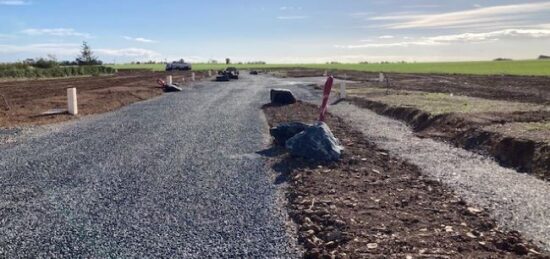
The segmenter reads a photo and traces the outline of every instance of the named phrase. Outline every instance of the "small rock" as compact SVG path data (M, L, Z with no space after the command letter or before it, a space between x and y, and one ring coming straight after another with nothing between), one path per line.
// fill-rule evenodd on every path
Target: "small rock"
M283 105L296 103L296 99L291 91L287 89L271 89L270 93L270 97L271 103L275 104L279 104Z
M467 210L468 212L472 214L476 214L481 212L484 210L472 207L468 207Z
M465 234L467 235L467 236L473 239L477 238L477 236L470 232L469 232Z
M367 246L368 249L374 249L378 248L378 244L376 243L368 243Z

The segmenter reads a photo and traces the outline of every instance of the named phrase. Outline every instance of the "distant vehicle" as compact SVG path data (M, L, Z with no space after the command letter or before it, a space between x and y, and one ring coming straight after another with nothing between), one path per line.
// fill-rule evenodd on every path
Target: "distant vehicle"
M231 79L239 79L239 71L234 67L229 67L224 71L228 72Z
M182 58L180 61L175 61L171 63L167 63L166 66L166 71L178 70L187 71L185 70L190 70L192 69L192 65L190 63L186 63Z
M234 67L229 67L222 71L218 71L218 76L216 77L216 81L228 81L231 79L239 79L239 71Z
M251 70L253 71L250 71L250 75L258 75L259 73L259 72L255 70Z

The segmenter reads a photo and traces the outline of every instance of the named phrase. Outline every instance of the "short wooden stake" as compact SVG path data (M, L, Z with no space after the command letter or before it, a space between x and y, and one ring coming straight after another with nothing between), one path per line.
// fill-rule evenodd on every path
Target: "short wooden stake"
M168 85L172 85L172 81L173 83L172 79L172 75L168 75L166 81L166 82Z
M78 113L77 99L77 95L76 88L68 88L67 91L68 106L68 110L69 114L73 115L77 115Z
M340 98L344 99L345 97L346 99L346 85L347 75L345 75L343 80L342 81L340 85Z

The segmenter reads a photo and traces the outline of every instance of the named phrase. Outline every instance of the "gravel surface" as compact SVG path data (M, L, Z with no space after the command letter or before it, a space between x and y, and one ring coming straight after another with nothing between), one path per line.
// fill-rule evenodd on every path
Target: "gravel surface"
M278 201L280 197L272 175L263 158L255 153L267 147L267 125L259 106L269 101L269 81L258 77L243 76L241 80L228 83L201 82L189 89L125 107L117 111L52 126L48 132L4 146L0 149L0 257L224 257L233 256L256 257L295 257L294 241L287 233L285 223L286 213Z
M446 184L452 188L470 204L488 209L500 226L512 230L520 231L525 237L532 239L543 248L550 251L550 183L500 166L492 160L465 150L453 147L447 144L429 139L421 139L415 136L411 129L404 123L377 114L369 110L360 108L345 102L329 107L330 112L352 122L355 127L363 132L367 138L392 154L401 157L418 166L425 174Z

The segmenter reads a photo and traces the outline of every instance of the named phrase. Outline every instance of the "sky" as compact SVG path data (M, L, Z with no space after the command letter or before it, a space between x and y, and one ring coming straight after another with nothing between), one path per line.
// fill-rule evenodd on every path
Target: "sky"
M159 61L183 59L193 62L220 61L227 57L234 61L266 61L270 63L300 63L405 61L409 62L438 61L489 60L497 58L533 59L542 54L550 55L550 1L486 0L460 0L452 1L430 0L242 0L223 1L203 0L93 0L0 0L0 63L54 55L59 60L74 60L83 41L88 42L95 54L106 63L154 60Z

